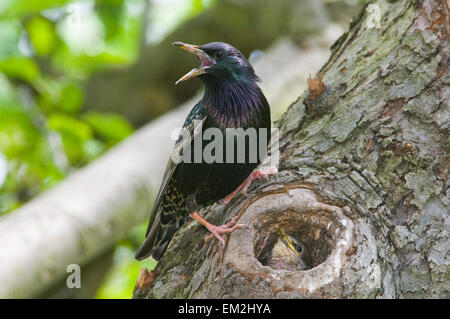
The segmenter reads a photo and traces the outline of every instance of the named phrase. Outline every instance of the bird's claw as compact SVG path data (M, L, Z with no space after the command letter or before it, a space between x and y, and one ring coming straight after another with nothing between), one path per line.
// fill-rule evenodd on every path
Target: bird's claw
M237 218L235 216L231 221L223 225L219 226L210 225L206 227L211 233L204 238L205 241L208 241L214 237L215 237L221 242L223 246L225 246L225 242L223 238L220 234L227 234L232 232L237 229L243 229L248 228L248 226L243 224L236 224L236 222Z
M220 203L224 205L228 204L235 195L240 192L244 195L245 195L246 197L249 186L250 186L253 179L262 178L268 180L269 176L270 175L274 175L276 179L278 176L278 169L274 166L270 166L272 167L265 167L260 169L256 169L248 176L246 180L239 185L237 189L225 197Z
M195 211L189 215L191 217L199 222L212 233L205 237L205 241L207 241L214 237L215 237L221 242L224 247L225 245L225 241L220 234L225 234L230 233L237 229L248 228L248 226L241 224L236 224L238 216L236 216L229 222L220 226L216 226L209 223L204 218L199 215L197 211Z

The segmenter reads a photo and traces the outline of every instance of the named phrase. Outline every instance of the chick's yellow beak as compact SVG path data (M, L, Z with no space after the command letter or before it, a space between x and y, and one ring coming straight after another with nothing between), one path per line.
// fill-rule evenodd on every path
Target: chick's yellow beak
M292 242L288 236L285 233L282 229L278 228L278 232L282 239L289 248L298 256L300 256L299 253L295 248Z

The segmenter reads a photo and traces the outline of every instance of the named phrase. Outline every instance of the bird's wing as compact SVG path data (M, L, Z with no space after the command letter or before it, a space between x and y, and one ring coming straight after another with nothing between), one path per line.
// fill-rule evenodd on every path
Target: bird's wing
M175 144L166 168L160 188L156 197L150 217L149 224L147 229L146 236L155 228L159 222L161 211L160 207L162 202L163 196L166 192L167 188L174 173L178 165L178 161L174 161L173 159L178 157L182 154L182 150L190 144L194 138L194 136L202 130L202 126L206 118L206 114L199 102L191 111L186 120Z

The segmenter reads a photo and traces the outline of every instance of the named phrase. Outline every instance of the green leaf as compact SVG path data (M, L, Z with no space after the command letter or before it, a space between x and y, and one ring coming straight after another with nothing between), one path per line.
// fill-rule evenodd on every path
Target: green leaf
M133 128L124 118L117 114L111 113L102 113L91 111L82 116L83 120L91 126L96 134L110 144L114 144L120 141L128 136L133 132Z
M59 132L61 135L64 146L64 150L70 162L74 166L80 166L86 164L88 161L87 155L85 151L85 142L91 139L93 134L91 128L87 124L69 116L62 114L52 114L48 120L47 124L52 129Z
M25 57L12 57L4 60L0 60L0 71L10 77L15 78L21 79L26 81L32 83L40 76L40 70L37 64L32 59Z
M54 48L57 42L57 40L54 29L53 24L49 21L39 16L36 16L27 24L27 28L30 40L35 50L38 55L43 56L48 55Z
M83 150L86 155L87 161L91 161L98 157L103 153L105 152L106 148L105 144L100 141L94 139L90 139L83 142Z
M92 131L90 127L86 124L72 117L62 114L52 114L48 120L48 124L50 128L64 134L71 135L81 140L86 140L92 138Z
M123 21L122 17L124 13L123 10L124 9L123 0L107 0L109 1L101 0L102 1L96 0L96 10L97 14L102 22L104 26L105 36L106 39L110 39L120 32L120 28L124 26L120 25Z
M0 17L5 18L9 18L22 16L26 14L33 13L43 10L63 5L72 0L0 0L3 2L0 6Z
M60 93L61 95L58 105L60 109L68 113L77 113L81 109L84 97L83 93L80 88L73 84L67 84L62 88Z
M36 88L40 93L37 99L40 108L48 113L60 112L70 114L77 114L82 107L84 97L84 93L76 81L69 81L65 79L55 79L51 77L45 76L40 78L34 83Z
M16 100L17 95L16 94L13 87L8 79L4 74L0 72L0 108L11 101Z
M0 150L9 158L19 158L23 157L32 150L39 137L39 132L32 122L29 114L17 105L12 103L7 105L5 104L0 105Z

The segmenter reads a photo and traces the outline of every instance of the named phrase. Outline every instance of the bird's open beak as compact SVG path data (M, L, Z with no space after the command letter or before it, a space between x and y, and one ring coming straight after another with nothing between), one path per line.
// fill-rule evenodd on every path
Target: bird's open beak
M200 59L201 65L197 68L193 69L178 80L175 84L177 84L181 82L200 75L206 73L213 63L215 63L214 59L196 45L187 44L177 41L171 44L179 47L184 50L196 55Z
M298 251L294 247L292 242L282 229L278 228L278 231L281 236L282 239L289 248L298 256L300 256Z

